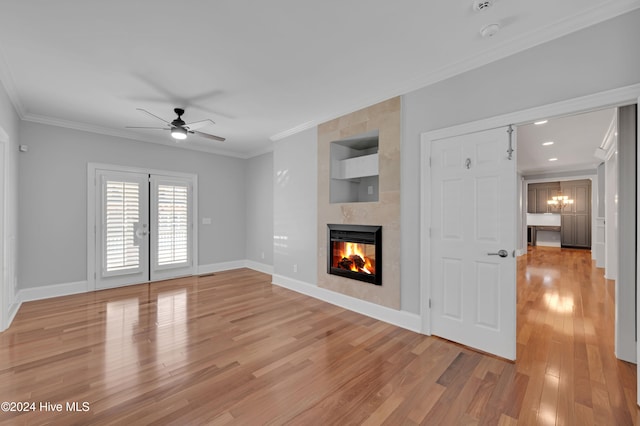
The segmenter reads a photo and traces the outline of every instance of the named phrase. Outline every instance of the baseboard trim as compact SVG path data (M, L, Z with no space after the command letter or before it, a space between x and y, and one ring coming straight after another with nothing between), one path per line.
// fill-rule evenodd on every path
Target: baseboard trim
M415 314L386 307L338 293L304 282L279 275L272 274L272 284L303 294L372 318L395 325L402 328L419 333L421 333L421 319L420 315Z
M78 282L64 283L46 286L34 287L32 288L20 289L16 297L16 302L20 304L24 302L39 300L88 292L88 281L78 281Z
M245 267L249 268L256 271L264 273L269 275L273 275L273 273L274 269L272 265L269 265L257 262L250 260L245 260Z
M77 281L79 282L64 283L52 285L20 289L17 294L14 301L9 307L6 326L3 330L0 323L0 332L8 329L20 308L23 302L39 300L88 292L88 281ZM271 275L273 272L273 266L249 260L241 260L205 265L201 265L197 267L198 274L202 274L218 272L246 267L256 271Z
M8 309L5 327L0 329L0 333L4 331L10 327L18 311L21 306L21 302L19 302L16 297L16 300L10 305Z
M205 265L199 265L197 269L197 274L200 275L242 268L247 268L268 274L273 274L273 266L245 259L243 260L231 261Z
M242 268L246 267L246 262L243 260L239 260L237 261L222 262L218 263L205 265L199 265L197 268L197 274L200 275L218 272Z

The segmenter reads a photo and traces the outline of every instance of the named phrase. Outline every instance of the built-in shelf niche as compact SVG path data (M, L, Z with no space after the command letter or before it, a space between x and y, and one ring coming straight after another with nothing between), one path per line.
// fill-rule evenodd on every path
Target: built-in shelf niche
M331 142L330 151L331 160L330 165L330 203L377 202L379 198L379 178L378 163L379 129L370 132L364 133L348 138Z

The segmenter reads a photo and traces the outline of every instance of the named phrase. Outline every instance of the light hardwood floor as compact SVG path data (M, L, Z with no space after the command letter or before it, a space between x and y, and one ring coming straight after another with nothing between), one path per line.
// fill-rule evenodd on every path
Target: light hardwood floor
M0 424L298 424L302 425L353 424L502 424L633 425L637 420L635 366L615 359L613 355L613 287L592 264L588 251L537 248L519 259L517 363L510 363L434 337L422 336L269 284L271 277L248 269L25 303L9 329L0 335L0 401L36 403L35 412L0 412ZM40 403L64 404L62 412L40 410ZM74 401L89 411L69 412L65 403Z

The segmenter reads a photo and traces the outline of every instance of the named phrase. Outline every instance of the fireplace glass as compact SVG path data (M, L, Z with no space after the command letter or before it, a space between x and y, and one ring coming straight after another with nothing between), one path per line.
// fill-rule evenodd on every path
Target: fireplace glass
M381 226L355 225L340 225L328 224L328 244L327 273L379 285L382 285L382 238Z

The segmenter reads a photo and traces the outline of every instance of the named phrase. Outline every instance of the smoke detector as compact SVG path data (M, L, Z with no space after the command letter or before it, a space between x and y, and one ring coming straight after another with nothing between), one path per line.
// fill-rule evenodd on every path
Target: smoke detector
M487 9L493 5L493 0L474 0L473 5L473 9L476 11L481 11Z
M500 30L500 26L498 24L494 23L495 24L491 24L484 26L486 27L481 28L480 33L483 38L488 38L494 36Z

